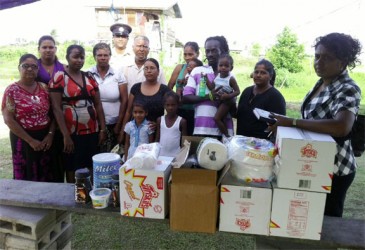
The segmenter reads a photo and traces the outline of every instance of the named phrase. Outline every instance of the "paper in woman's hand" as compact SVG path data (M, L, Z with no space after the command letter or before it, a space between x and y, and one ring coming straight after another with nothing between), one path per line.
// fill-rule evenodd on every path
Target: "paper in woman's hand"
M272 113L265 110L257 108L254 108L253 111L258 120L266 122L272 125L273 124L277 121L271 114Z

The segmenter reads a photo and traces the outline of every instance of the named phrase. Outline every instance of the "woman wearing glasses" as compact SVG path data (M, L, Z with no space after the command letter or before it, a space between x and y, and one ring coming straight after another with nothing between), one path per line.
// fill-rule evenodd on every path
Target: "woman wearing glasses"
M147 114L146 118L150 123L150 128L155 130L157 118L162 116L164 113L163 97L167 92L171 91L167 86L159 82L158 79L160 68L159 64L157 60L153 58L149 58L145 61L143 69L145 78L144 81L137 83L132 87L128 100L128 105L126 114L123 121L123 130L126 123L131 119L132 115L132 111L133 103L136 101L144 103L147 109Z
M19 180L42 181L52 181L53 179L51 168L51 160L50 149L52 145L55 126L55 122L50 118L50 100L46 85L36 81L38 71L37 58L32 54L26 54L20 57L18 69L20 74L20 79L7 87L4 93L1 107L4 121L10 130L10 139L12 151L13 171L13 178Z

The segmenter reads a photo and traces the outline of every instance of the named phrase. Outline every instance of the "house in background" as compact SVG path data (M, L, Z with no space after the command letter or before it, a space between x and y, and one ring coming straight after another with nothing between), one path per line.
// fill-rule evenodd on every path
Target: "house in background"
M130 25L132 28L132 33L130 36L130 41L137 35L146 35L150 40L151 55L158 55L162 52L165 52L165 56L169 57L173 57L172 52L174 50L176 38L173 28L174 19L178 18L182 18L181 12L178 4L176 0L155 0L151 1L141 0L122 0L118 1L110 0L87 0L87 6L95 10L96 39L97 43L101 41L110 43L112 36L109 27L115 23L122 23ZM130 46L133 42L128 42Z

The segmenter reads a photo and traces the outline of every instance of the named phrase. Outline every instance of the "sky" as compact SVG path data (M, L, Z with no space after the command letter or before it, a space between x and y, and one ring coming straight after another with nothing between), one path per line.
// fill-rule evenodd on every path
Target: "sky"
M299 42L310 48L316 37L332 32L340 32L349 34L358 39L365 45L365 28L361 25L365 24L365 0L226 0L222 1L200 0L196 1L188 0L177 0L184 18L174 21L175 33L181 42L196 41L202 45L207 37L217 35L224 35L230 43L234 43L240 46L249 46L253 43L258 43L265 47L273 45L278 34L287 26L297 35ZM42 0L35 3L14 8L0 11L0 45L12 43L18 37L30 40L37 41L40 36L50 33L52 29L56 29L60 42L73 39L84 41L95 39L95 22L91 8L85 7L86 0ZM104 1L111 4L112 0ZM115 3L123 0L114 0Z

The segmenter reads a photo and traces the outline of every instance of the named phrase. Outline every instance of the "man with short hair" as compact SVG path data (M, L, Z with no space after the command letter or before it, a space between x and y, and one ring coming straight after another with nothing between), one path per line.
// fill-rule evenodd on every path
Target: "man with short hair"
M113 39L112 37L114 47L112 53L112 55L110 60L110 64L113 68L118 69L119 69L128 65L132 62L133 62L133 56L131 52L127 49L127 45L129 40L129 36L132 32L132 28L128 25L126 24L116 23L111 26L110 29L113 35Z
M136 83L145 81L144 71L143 70L145 62L148 56L150 50L149 45L149 40L146 36L140 35L134 38L133 51L135 55L134 61L125 67L123 71L124 76L126 77L127 83L125 87L129 95L131 87ZM160 67L159 75L157 80L161 83L166 85L167 83L162 67Z
M134 84L145 81L144 70L144 64L148 56L150 50L149 45L149 40L147 36L139 35L134 38L133 51L135 55L134 61L123 69L120 73L123 73L126 79L126 83L120 85L121 96L129 95L131 89ZM167 85L167 83L162 67L160 67L159 74L157 80L159 83ZM122 143L124 139L124 127L127 121L124 120L118 139L119 143Z

